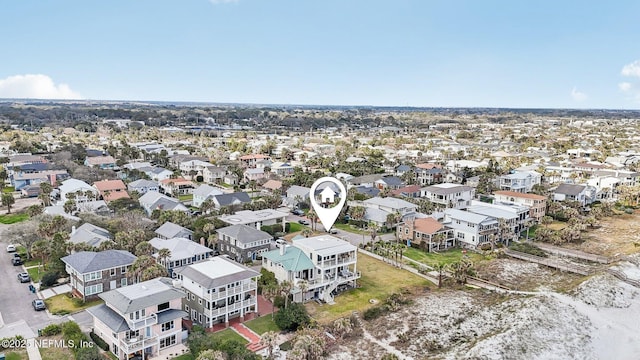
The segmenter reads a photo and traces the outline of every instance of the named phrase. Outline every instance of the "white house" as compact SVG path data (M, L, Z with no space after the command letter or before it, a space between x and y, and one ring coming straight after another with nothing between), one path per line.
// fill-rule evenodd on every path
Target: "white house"
M466 211L451 208L445 210L444 215L443 225L453 229L455 240L468 246L472 247L476 247L485 243L490 243L490 234L497 234L498 228L498 221L495 217L473 213Z
M425 187L421 189L421 196L438 205L444 208L464 209L470 205L471 201L475 196L475 190L473 187L451 183L444 183L440 184L437 184Z

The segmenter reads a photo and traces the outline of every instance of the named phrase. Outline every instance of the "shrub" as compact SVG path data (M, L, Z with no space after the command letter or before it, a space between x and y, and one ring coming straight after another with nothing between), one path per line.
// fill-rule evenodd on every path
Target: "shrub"
M510 245L510 249L516 251L518 251L524 253L541 257L548 257L548 254L546 252L534 245L529 243L522 243L524 242L517 243L515 242Z
M76 360L102 360L104 359L101 354L97 347L93 346L78 346L74 347L75 357Z
M290 331L294 331L301 327L306 325L310 323L310 318L307 313L305 308L302 304L296 303L292 303L286 308L282 308L276 313L275 318L275 322L277 326L281 329Z
M375 319L383 315L383 314L387 312L380 306L375 306L364 311L363 316L364 320L368 320L367 321Z
M41 330L41 331L42 336L51 336L61 334L62 330L61 326L57 324L50 324Z
M48 271L42 276L41 280L41 284L44 286L49 287L55 284L57 281L59 277L59 273L56 271Z
M100 337L92 331L92 332L89 333L90 337L96 344L99 347L103 350L105 351L109 351L109 345Z

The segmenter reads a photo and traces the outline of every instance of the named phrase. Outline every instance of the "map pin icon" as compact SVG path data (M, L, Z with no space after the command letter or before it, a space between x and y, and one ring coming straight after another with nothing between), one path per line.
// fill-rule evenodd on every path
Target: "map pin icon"
M347 195L346 189L341 181L333 177L322 177L314 182L310 189L310 203L324 227L326 231L329 231L337 219L346 201ZM317 196L316 191L319 186L325 183L334 184L339 190L339 202L335 206L336 198L335 190L328 184ZM319 196L321 200L319 204L316 197Z

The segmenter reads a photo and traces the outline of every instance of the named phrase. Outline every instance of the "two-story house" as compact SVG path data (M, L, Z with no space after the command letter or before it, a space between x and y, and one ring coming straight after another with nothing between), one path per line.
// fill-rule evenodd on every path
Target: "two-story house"
M216 209L220 209L221 207L228 206L240 206L247 203L251 203L251 199L247 193L243 192L236 192L232 193L212 196L212 200Z
M113 242L113 237L109 231L103 228L97 226L90 223L85 223L77 228L75 225L73 226L70 234L69 241L72 244L80 244L82 243L92 247L99 247L102 243L107 242Z
M193 190L193 194L192 205L197 208L201 207L202 203L208 199L212 199L214 196L223 194L221 190L215 187L206 184L202 184Z
M443 171L440 165L433 163L424 163L420 164L417 164L414 169L416 178L416 183L422 186L426 186L442 182L443 176Z
M194 241L183 238L174 238L168 239L153 238L149 242L155 250L154 257L156 258L157 262L166 268L170 276L174 277L173 273L174 269L184 266L203 261L213 256L213 250ZM168 249L171 255L167 258L160 258L158 253L162 249Z
M303 302L312 299L318 299L332 304L336 293L346 288L355 287L356 280L360 278L360 273L356 271L357 255L357 248L348 242L329 235L322 235L314 237L294 239L292 247L282 243L279 249L263 254L262 267L273 272L278 282L288 281L294 285L292 292L294 301Z
M470 247L476 247L490 242L490 235L496 236L498 231L498 220L492 216L482 215L461 210L449 208L444 211L444 216L443 225L453 229L454 235L456 241Z
M194 187L194 183L190 180L182 178L170 178L159 181L160 190L166 194L170 194L174 196L184 195L188 194L192 194Z
M220 215L218 219L230 225L242 224L251 226L259 230L265 225L270 225L281 224L283 229L285 228L288 214L277 210L267 209L254 211L250 210L243 210L235 212L233 215Z
M145 359L158 356L160 352L183 342L182 319L188 315L182 309L182 299L186 296L182 290L174 286L172 279L166 278L157 278L98 294L100 298L104 300L104 304L89 308L87 312L93 317L93 331L109 345L109 351L120 360L139 359Z
M563 183L558 186L553 192L553 201L575 201L579 202L583 206L589 204L593 201L590 196L589 187L586 185L575 184L571 184Z
M254 168L256 167L258 162L265 160L272 160L269 156L261 154L251 154L247 155L244 155L239 158L240 161L243 167Z
M103 180L101 181L94 182L93 186L97 189L99 195L107 204L112 201L123 198L131 198L127 192L127 187L122 180Z
M503 203L487 203L474 200L471 205L466 210L473 213L481 215L491 216L497 219L504 221L508 227L509 231L499 228L498 235L498 240L504 242L508 245L509 241L517 239L522 231L528 228L529 212L529 207L522 205Z
M498 178L500 190L505 190L523 193L527 193L532 191L533 186L541 184L541 174L535 171L525 171L521 172L517 172L510 174L503 175Z
M183 238L190 239L188 240L193 240L193 231L174 223L170 222L165 222L159 227L154 231L160 239Z
M64 181L58 186L60 199L60 205L63 205L67 200L72 199L77 203L87 202L96 199L98 195L98 190L85 182L81 180L71 178Z
M157 182L150 180L143 179L139 179L129 183L127 186L128 191L131 192L136 191L139 195L143 195L150 191L159 192L159 186Z
M217 256L196 264L189 265L176 270L177 279L181 281L181 286L186 293L186 297L182 308L189 314L192 321L206 328L210 328L219 323L224 323L228 325L230 319L239 318L242 322L248 313L258 313L258 304L256 296L258 272L237 263L224 256Z
M121 287L127 286L127 273L129 268L135 261L137 257L129 252L122 250L105 250L107 251L96 252L84 251L71 254L60 259L65 265L65 270L70 276L70 283L73 295L85 301L95 298L104 291L111 290Z
M414 245L431 252L435 250L445 250L451 247L455 246L455 238L453 230L439 222L435 219L430 217L424 218L412 218L406 219L398 225L396 232L399 240L403 242L408 246Z
M221 228L216 230L218 238L218 248L222 254L226 254L237 262L241 263L254 260L262 254L270 249L270 244L273 236L268 233L247 225L237 224Z
M158 192L153 191L149 191L138 199L140 204L147 214L147 215L151 215L154 210L172 210L185 212L189 212L189 209L184 205L176 198L172 198Z
M427 199L441 208L446 208L463 209L470 205L472 200L475 196L475 189L471 187L452 183L443 183L441 184L437 184L425 187L421 189L421 196Z
M496 201L504 203L509 203L527 206L529 207L529 217L537 222L538 222L546 215L547 197L541 195L522 193L511 191L495 191L494 194Z
M206 183L212 184L214 183L218 184L222 182L225 175L227 171L225 167L211 166L207 166L202 170L203 180Z

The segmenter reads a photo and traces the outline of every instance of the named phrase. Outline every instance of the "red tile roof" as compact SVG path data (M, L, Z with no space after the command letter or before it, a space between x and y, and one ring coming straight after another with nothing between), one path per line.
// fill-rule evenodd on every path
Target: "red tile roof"
M414 230L426 234L434 234L441 230L444 226L433 218L423 218L421 219L416 219L414 225Z

